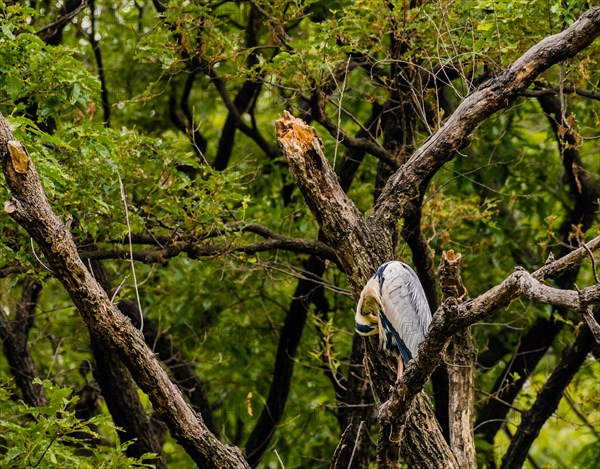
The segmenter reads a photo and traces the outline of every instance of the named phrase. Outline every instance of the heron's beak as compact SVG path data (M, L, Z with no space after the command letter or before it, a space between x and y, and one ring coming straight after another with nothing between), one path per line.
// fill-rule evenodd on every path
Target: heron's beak
M377 327L375 327L369 323L370 324L367 324L355 322L355 329L356 331L359 335L368 336L376 334L378 331Z

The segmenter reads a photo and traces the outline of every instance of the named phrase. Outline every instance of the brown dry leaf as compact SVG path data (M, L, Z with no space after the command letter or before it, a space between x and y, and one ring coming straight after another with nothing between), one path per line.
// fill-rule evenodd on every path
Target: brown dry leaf
M577 188L579 194L582 194L582 186L579 175L580 167L574 161L572 164L572 168L573 174Z

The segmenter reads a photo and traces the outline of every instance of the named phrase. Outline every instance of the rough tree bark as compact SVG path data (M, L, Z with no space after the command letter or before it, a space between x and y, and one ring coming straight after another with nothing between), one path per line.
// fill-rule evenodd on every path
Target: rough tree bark
M206 385L196 375L193 366L183 358L182 354L167 335L160 333L151 320L145 317L143 332L145 342L169 369L177 386L188 399L193 409L201 415L206 426L218 438L218 433L211 406L206 395ZM90 261L92 272L95 278L112 299L117 291L113 286L105 267L100 261ZM121 299L117 305L120 311L131 320L132 324L137 328L141 327L140 314L136 303L128 299ZM131 433L135 435L136 431Z
M117 432L122 443L131 441L126 451L128 456L138 458L147 453L157 453L157 458L151 461L158 469L162 469L167 467L158 435L154 431L149 418L138 395L138 389L123 361L115 351L108 349L96 334L90 333L90 342L95 364L92 375L100 386L104 400L115 424L121 429ZM90 264L90 268L96 280L106 289L105 285L109 283L107 271L98 260Z
M320 225L326 238L336 247L338 256L346 272L353 272L348 277L355 286L355 291L359 292L362 284L385 259L391 259L393 255L392 233L378 232L365 224L365 220L338 184L335 174L326 160L319 140L311 127L287 113L284 118L277 121L276 128L279 140L290 163L290 169ZM437 448L436 454L451 467L458 467L450 451L429 405L423 405L420 409L427 417L428 425L423 425L424 421L414 421L414 428L429 428L428 438L423 438L423 434L411 434L404 442L412 442L407 448L417 444L421 451L410 452L416 455L415 461L425 461L424 454L430 454L430 448ZM393 381L392 373L380 370L379 364L369 363L371 379L381 400L386 400L389 386ZM374 342L366 344L369 351L368 356L380 355ZM398 454L398 440L395 448L390 448L391 454ZM351 241L339 239L341 233L346 234ZM370 246L378 246L378 250L372 250ZM378 360L387 363L382 356Z
M473 423L475 363L477 356L477 350L471 334L471 330L468 326L464 331L457 333L451 341L446 351L446 359L449 382L449 418L450 444L460 468L477 468ZM460 265L462 257L451 250L443 253L438 273L444 299L453 298L459 301L466 301L469 296L460 276Z
M73 301L86 325L108 348L118 353L138 385L150 398L155 410L164 420L174 438L179 442L200 467L248 467L239 450L221 443L206 427L200 415L195 414L145 343L142 335L110 300L102 288L88 271L78 255L74 241L64 224L53 212L43 190L33 163L22 144L14 138L4 117L0 115L0 153L2 168L12 196L5 204L5 211L30 234L39 246L55 276L61 282Z

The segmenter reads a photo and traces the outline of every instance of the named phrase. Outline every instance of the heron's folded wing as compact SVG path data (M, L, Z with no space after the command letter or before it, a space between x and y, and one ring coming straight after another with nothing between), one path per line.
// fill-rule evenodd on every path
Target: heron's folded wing
M391 325L398 333L399 337L408 349L412 357L417 356L418 345L424 338L431 321L431 314L424 291L416 274L411 267L401 262L395 261L388 264L382 274L381 300L387 319Z

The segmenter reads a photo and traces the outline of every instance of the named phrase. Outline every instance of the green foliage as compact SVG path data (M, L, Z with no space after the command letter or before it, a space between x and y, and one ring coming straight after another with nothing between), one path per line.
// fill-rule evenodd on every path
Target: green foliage
M16 468L62 468L67 467L90 468L109 468L154 467L143 462L155 456L149 453L136 460L126 456L124 452L127 446L116 443L114 447L96 444L102 435L91 428L99 427L102 432L109 431L114 439L116 429L109 416L99 415L85 421L76 418L73 408L78 399L71 388L54 386L51 382L37 379L33 382L44 387L48 400L48 405L41 407L31 407L13 400L7 384L0 385L0 406L2 413L0 420L0 427L2 434L0 441L0 466Z
M292 180L283 156L264 152L265 145L276 146L272 122L286 109L298 115L307 110L312 92L320 91L328 118L355 136L375 107L387 105L370 130L373 141L387 145L391 138L385 120L408 101L416 130L413 141L405 142L407 156L428 138L472 89L520 56L536 42L567 27L591 3L574 0L543 2L517 1L421 2L351 1L164 2L169 8L158 14L152 2L96 1L93 26L103 60L106 98L102 97L98 66L91 46L92 22L89 6L67 23L59 45L46 45L36 32L62 14L46 2L31 2L37 8L0 4L0 111L7 117L15 135L26 146L55 212L69 225L81 252L128 250L128 233L158 239L160 246L134 244L135 253L161 248L165 239L190 238L198 247L217 246L211 255L201 259L183 255L150 265L136 263L137 286L128 261L118 258L104 261L120 298L133 298L137 287L145 317L170 336L207 385L222 440L243 447L268 395L281 328L307 256L283 251L235 252L264 238L227 224L234 222L258 223L286 236L314 241L319 227ZM458 156L432 179L424 198L421 228L435 254L435 265L444 249L463 253L462 275L472 298L501 282L519 263L532 270L561 249L560 226L574 203L553 131L534 98L523 98L478 127ZM51 376L57 387L44 383L51 405L35 410L10 400L7 389L0 389L3 437L0 465L70 467L126 467L138 463L123 457L123 446L94 448L93 455L80 455L100 433L117 442L106 409L90 423L74 418L72 390L81 385L80 362L91 359L86 330L62 288L43 267L44 258L22 229L1 211L0 267L21 266L45 284L30 334L31 352L42 376ZM331 263L323 277L328 314L310 314L297 356L288 407L262 464L267 467L300 467L326 465L340 436L334 391L322 368L347 373L352 341L354 303L345 276ZM477 370L476 388L488 392L505 369L526 329L539 318L552 318L552 307L517 301L473 331L481 353L495 334L508 350L489 370ZM598 443L563 401L557 417L546 426L531 454L537 462L548 465L556 457L566 466L592 467ZM562 95L572 124L581 137L579 153L588 174L600 186L599 103L566 90ZM535 87L597 90L599 48L594 46L538 78ZM220 138L231 113L224 96L233 101L246 84L258 85L249 104L239 111L243 123L263 139L239 130L222 138L233 147L226 171L216 171L209 166L224 145ZM366 154L348 193L363 214L372 210L379 162ZM529 406L580 319L574 314L560 319L566 325L560 343L534 372L517 406ZM592 392L599 370L588 363L568 391L573 400L597 420L598 396ZM331 165L343 167L345 145L314 121ZM15 311L23 275L0 278L0 303ZM190 465L182 449L169 439L165 446L171 468ZM443 95L428 84L426 70L434 70L445 85ZM555 434L578 443L556 455ZM588 264L577 282L580 287L594 281ZM410 247L399 241L398 257L411 262ZM194 128L206 139L206 150L198 151L202 142L189 140ZM494 451L494 445L478 441L480 456ZM11 370L0 356L0 377L5 381ZM5 201L11 196L2 177L0 193ZM93 438L84 442L71 436L75 430ZM105 125L104 103L110 111L110 127ZM247 23L253 18L257 25L252 35ZM498 449L508 442L499 436Z

